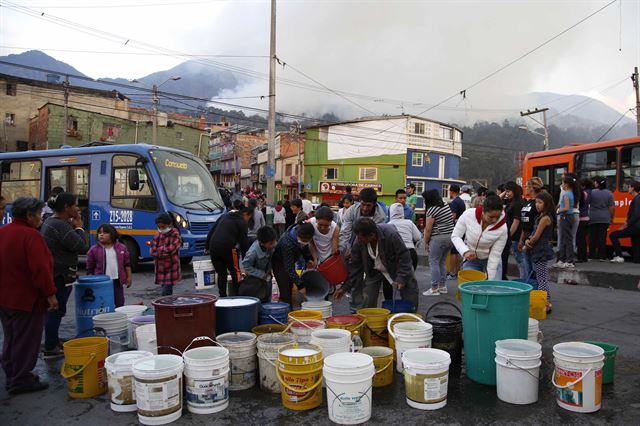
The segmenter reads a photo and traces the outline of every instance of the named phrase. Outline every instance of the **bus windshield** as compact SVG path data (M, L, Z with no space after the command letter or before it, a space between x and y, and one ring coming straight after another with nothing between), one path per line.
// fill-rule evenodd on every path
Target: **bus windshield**
M153 160L165 189L169 201L176 205L191 209L211 211L224 208L223 202L208 170L193 157L184 154L160 150L155 150L150 152Z

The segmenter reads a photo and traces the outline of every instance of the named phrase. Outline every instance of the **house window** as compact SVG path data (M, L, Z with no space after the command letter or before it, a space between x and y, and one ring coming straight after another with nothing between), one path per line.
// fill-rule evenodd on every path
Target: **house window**
M450 198L450 184L442 184L442 198Z
M7 83L6 86L6 95L9 96L16 96L16 84L14 83Z
M449 140L453 140L453 129L444 127L441 127L441 138L444 139Z
M5 124L8 126L15 126L15 114L11 113L6 113L5 116Z
M411 181L410 183L415 185L415 194L421 195L424 191L424 182L422 181Z
M414 123L414 133L417 134L425 134L425 124L423 123Z
M69 116L67 123L67 129L72 130L78 130L78 119L72 116Z
M438 176L440 179L444 179L445 175L445 165L446 157L444 156L439 156L439 161Z
M117 140L120 135L121 131L121 126L113 124L114 123L103 123L103 138L104 138L108 141L113 141Z
M377 180L377 168L359 168L359 180L364 181L373 181Z
M183 140L183 137L182 132L177 132L175 133L176 139L177 140Z
M329 180L337 180L338 178L338 168L325 168L324 171L324 179Z
M412 166L417 167L422 167L423 165L423 153L419 152L413 152L412 155Z

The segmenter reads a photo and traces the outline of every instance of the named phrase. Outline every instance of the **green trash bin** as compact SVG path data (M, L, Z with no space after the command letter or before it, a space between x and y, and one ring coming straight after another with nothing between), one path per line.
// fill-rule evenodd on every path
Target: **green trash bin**
M528 339L529 297L532 286L524 283L508 281L474 281L462 284L460 288L462 295L462 311L464 346L464 356L467 376L472 380L481 384L496 385L495 344L496 340L511 339Z

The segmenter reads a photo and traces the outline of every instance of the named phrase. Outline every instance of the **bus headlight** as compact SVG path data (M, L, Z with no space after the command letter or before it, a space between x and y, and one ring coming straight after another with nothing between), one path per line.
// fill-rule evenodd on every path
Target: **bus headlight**
M179 214L175 213L172 213L178 226L184 229L189 229L189 224L187 220Z

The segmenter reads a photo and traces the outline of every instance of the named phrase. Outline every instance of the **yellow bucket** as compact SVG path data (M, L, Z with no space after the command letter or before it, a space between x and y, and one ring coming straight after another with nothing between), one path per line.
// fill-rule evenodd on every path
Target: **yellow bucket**
M529 317L533 318L537 320L542 320L546 319L547 293L546 291L540 290L532 290L530 293L530 298Z
M387 347L375 346L362 348L359 352L369 355L374 359L375 375L373 379L373 387L382 387L390 385L393 381L393 375L394 371L393 367L394 355L395 351Z
M289 323L294 322L294 319L299 321L310 320L318 320L322 321L323 319L321 311L313 310L299 310L297 311L293 311L288 314Z
M253 327L251 331L258 336L265 334L274 333L282 333L287 329L287 325L281 324L264 324Z
M362 330L365 324L365 318L360 315L340 315L338 316L332 316L326 320L326 327L330 329L342 329L350 331L354 335L362 335Z
M323 356L321 347L316 345L294 343L281 347L278 351L278 358L276 368L276 373L281 386L281 397L283 405L289 409L299 411L312 409L321 405L323 392L322 383Z
M365 308L357 311L357 313L365 318L365 325L362 331L362 339L364 347L373 346L388 346L388 339L387 322L390 312L388 309L380 308Z
M70 340L64 343L63 347L64 351L64 361L61 367L60 375L67 380L68 394L71 398L91 398L102 394L106 392L108 388L108 384L105 366L105 360L108 355L108 339L105 337L87 337Z
M419 315L410 313L404 314L397 314L402 316L395 317L391 323L391 327L394 327L396 324L404 322L416 322L420 321ZM396 360L397 358L397 353L395 350L395 340L393 336L389 332L388 339L388 345L393 351L393 359Z
M461 302L461 293L459 287L460 285L468 282L477 281L482 281L487 280L487 275L485 272L473 270L461 270L458 274L458 288L456 294L456 299Z

